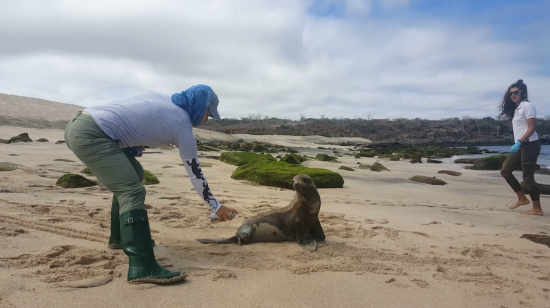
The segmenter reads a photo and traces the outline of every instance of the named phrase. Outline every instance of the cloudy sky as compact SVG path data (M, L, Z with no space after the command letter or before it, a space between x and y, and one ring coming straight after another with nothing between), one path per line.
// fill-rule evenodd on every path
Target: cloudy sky
M67 0L0 0L0 93L34 97L85 106L91 106L152 90L170 94L181 91L195 84L209 84L221 98L219 110L222 117L240 118L251 115L296 119L301 117L358 118L420 118L431 119L496 116L498 104L508 86L521 78L528 85L530 101L537 107L539 117L550 115L550 0L230 0L83 1Z

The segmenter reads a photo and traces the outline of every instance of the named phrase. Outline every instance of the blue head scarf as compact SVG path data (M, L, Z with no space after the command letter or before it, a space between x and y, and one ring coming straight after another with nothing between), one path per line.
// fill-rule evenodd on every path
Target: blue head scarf
M171 100L174 104L186 111L190 119L193 126L198 126L206 113L209 103L210 105L211 98L213 91L210 86L202 85L196 85L180 93L172 94Z

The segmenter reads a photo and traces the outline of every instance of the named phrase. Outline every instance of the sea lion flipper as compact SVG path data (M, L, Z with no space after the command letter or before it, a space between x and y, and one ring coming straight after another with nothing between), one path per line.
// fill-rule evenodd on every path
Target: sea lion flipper
M310 229L310 231L314 239L318 241L323 241L327 238L326 237L319 221L317 220L314 224Z
M223 244L236 243L238 239L238 238L236 235L230 238L224 239L215 240L217 239L197 239L195 240L203 244Z
M304 241L301 245L304 249L310 252L314 252L317 251L318 245L315 239L311 239L313 240Z

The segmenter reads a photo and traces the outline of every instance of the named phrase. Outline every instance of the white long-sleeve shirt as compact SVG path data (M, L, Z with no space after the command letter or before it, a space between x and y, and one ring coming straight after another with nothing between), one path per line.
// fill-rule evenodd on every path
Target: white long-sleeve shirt
M171 98L167 95L156 92L149 92L144 94L85 109L92 117L98 125L111 139L116 140L121 148L140 146L164 146L172 144L178 147L183 164L196 191L215 213L222 205L214 198L199 164L196 141L192 131L192 126L188 113L171 102Z

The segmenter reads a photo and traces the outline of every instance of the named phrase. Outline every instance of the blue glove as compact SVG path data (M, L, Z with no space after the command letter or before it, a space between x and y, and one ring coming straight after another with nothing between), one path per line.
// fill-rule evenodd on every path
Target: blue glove
M511 147L510 152L513 153L518 153L522 144L520 141L518 141Z

